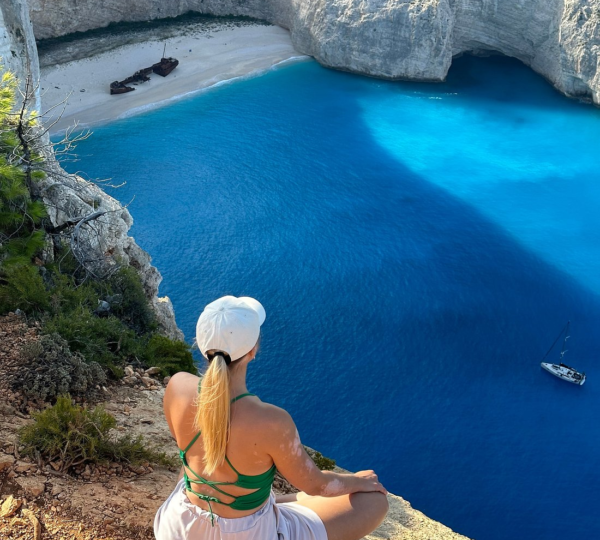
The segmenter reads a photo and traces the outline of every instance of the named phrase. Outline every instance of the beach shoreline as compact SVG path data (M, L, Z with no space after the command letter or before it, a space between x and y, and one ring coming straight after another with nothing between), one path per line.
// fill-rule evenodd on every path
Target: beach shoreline
M124 45L91 57L42 68L40 82L44 123L52 125L50 135L59 134L73 126L84 129L146 112L169 104L210 88L242 78L254 76L286 63L306 60L310 57L299 54L292 46L289 32L279 27L256 24L237 27L226 26L208 31L188 31L181 35L158 40L154 35L144 42ZM159 61L166 45L166 55L179 59L179 66L166 78L152 73L150 81L134 86L135 91L119 95L110 95L109 86L112 81L125 79L136 71ZM66 104L57 106L68 97Z

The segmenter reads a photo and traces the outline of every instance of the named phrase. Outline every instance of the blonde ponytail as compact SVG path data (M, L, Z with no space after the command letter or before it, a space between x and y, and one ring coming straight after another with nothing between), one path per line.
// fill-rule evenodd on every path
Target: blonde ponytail
M204 449L204 473L210 475L224 462L230 429L230 372L224 357L217 353L210 362L208 369L202 378L195 420L195 427L202 431L202 438Z

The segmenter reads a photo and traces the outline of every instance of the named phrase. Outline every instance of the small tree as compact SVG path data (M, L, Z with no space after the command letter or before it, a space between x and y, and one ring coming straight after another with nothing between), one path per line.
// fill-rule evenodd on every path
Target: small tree
M12 74L5 72L0 80L0 253L3 257L3 265L6 267L17 264L29 264L33 256L43 248L45 236L45 232L42 226L42 220L47 214L44 204L39 200L33 200L30 187L40 173L20 165L27 152L23 151L17 130L26 122L24 115L19 116L20 120L15 126L13 112L16 102L17 81ZM28 151L29 161L34 159Z
M59 142L52 142L48 133L62 117L68 97L42 114L29 108L34 102L39 85L33 83L31 76L27 77L22 90L13 74L4 71L0 80L0 177L2 181L0 219L2 249L23 263L41 250L47 235L52 240L53 252L45 255L51 256L67 244L86 277L101 279L107 277L117 270L120 266L113 256L105 238L111 237L111 221L103 221L110 213L122 213L123 207L117 204L114 209L98 208L94 201L89 182L65 171L57 161L77 161L74 151L78 143L90 136L89 130L76 134L77 124L68 129ZM81 200L87 201L85 214L73 215L73 207L68 197L50 197L51 190L65 190L71 193L77 193ZM49 209L56 215L69 216L60 223L52 224L47 218Z

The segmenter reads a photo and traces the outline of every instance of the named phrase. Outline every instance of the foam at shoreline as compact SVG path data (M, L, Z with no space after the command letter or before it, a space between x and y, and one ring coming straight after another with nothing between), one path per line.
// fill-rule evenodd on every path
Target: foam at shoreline
M61 107L49 114L48 121L56 121L50 134L60 133L76 123L81 127L88 127L143 113L238 79L256 76L285 63L300 61L308 58L297 53L292 46L288 31L274 26L255 25L233 28L225 26L220 30L209 33L192 33L163 40L151 39L146 42L123 46L96 56L41 69L41 87L43 111L47 111L70 95L61 118L56 116ZM150 81L137 86L135 92L114 96L109 94L109 84L114 80L122 80L136 71L159 60L165 43L168 56L175 56L181 63L166 79L152 74Z
M235 76L230 78L218 80L215 78L205 82L207 86L181 94L177 94L163 100L131 109L122 114L113 120L123 119L154 110L197 95L240 80L244 80L259 76L269 71L297 62L309 61L310 57L302 55L294 56L276 63L266 68L256 70L243 75Z

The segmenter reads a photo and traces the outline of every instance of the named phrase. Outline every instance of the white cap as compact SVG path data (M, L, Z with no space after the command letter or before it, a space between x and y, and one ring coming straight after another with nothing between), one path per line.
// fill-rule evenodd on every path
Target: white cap
M262 305L255 299L247 297L224 296L207 305L198 320L196 328L196 338L199 350L207 358L206 351L215 350L226 352L232 361L241 358L253 349L259 338L261 326L265 320L266 314Z

